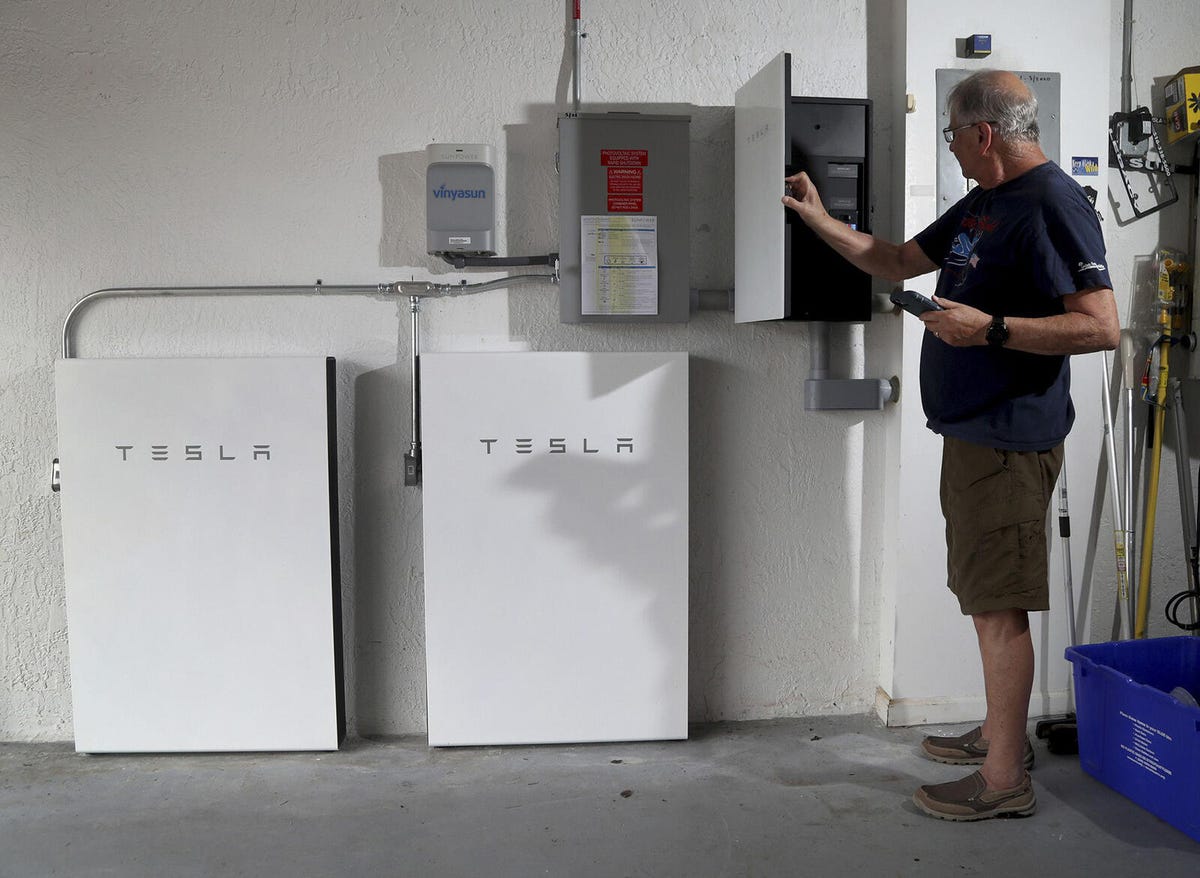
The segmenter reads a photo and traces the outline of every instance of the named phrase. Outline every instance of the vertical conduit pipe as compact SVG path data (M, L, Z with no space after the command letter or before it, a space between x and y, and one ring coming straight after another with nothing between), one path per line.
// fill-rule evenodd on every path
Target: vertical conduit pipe
M831 335L829 323L823 322L814 322L809 324L810 330L810 373L809 378L813 380L821 380L829 377L829 344Z
M413 384L411 398L412 429L410 447L410 453L415 461L420 461L421 446L420 435L420 385L419 362L419 324L420 298L413 294L410 298L410 323L411 333L410 356L410 373Z
M1122 85L1121 110L1124 114L1132 111L1132 76L1131 72L1132 38L1133 0L1124 0L1123 23L1123 42L1121 87Z
M581 0L573 0L574 37L573 104L573 110L577 115L580 111L581 96L582 42Z

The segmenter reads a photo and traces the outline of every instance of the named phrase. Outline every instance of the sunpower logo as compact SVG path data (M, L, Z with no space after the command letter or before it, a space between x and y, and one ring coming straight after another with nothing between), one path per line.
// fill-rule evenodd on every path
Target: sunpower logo
M444 183L439 187L434 189L432 193L435 198L440 199L447 199L453 201L461 198L476 199L486 198L487 194L485 189L454 189L448 188Z

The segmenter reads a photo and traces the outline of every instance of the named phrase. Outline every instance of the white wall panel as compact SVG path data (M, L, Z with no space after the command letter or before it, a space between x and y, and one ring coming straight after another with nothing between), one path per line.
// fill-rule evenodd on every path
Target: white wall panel
M934 0L909 0L907 7L907 90L915 97L915 111L906 116L905 239L910 238L935 219L936 151L948 149L940 134L943 108L936 101L935 70L954 67L1053 71L1061 74L1061 154L1070 173L1070 156L1106 156L1108 57L1103 50L1111 38L1109 5L1102 3L1043 4L1034 0L1015 0L1001 8L960 7ZM894 725L979 719L984 713L982 676L973 626L946 587L944 526L937 492L941 439L927 429L917 395L922 325L910 319L905 322L902 382L913 391L901 412L899 489L900 505L897 561L894 668L882 685L893 701L885 711ZM1075 525L1072 553L1076 590L1083 582L1101 435L1100 387L1096 354L1072 358L1072 393L1078 416L1067 446L1067 465L1072 491L1071 517ZM1051 544L1051 613L1031 615L1037 666L1031 716L1067 709L1069 666L1062 657L1068 634L1059 539L1047 532ZM993 54L984 60L956 59L956 40L974 33L992 34ZM929 295L934 291L935 273L908 282L906 286ZM1104 192L1105 181L1103 161L1100 176L1079 180ZM1105 232L1111 239L1114 225L1106 212Z

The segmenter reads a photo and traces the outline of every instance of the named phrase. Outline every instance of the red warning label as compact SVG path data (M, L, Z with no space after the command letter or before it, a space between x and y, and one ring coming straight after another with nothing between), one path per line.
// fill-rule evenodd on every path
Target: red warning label
M607 199L608 203L608 212L612 213L621 212L641 213L643 210L643 195L614 195L610 194Z
M607 190L609 194L643 194L643 169L639 167L611 167L607 169L608 183Z
M648 165L648 150L641 150L601 149L601 165L608 167L644 167Z

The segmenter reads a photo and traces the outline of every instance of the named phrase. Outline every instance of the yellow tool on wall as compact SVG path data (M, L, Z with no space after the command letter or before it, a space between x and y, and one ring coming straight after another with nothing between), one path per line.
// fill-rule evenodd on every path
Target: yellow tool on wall
M1150 601L1150 587L1155 521L1161 464L1169 375L1169 350L1182 330L1185 292L1190 266L1180 252L1163 249L1158 251L1157 318L1160 335L1151 348L1142 382L1144 400L1153 407L1153 440L1141 555L1137 610L1134 638L1146 638Z

